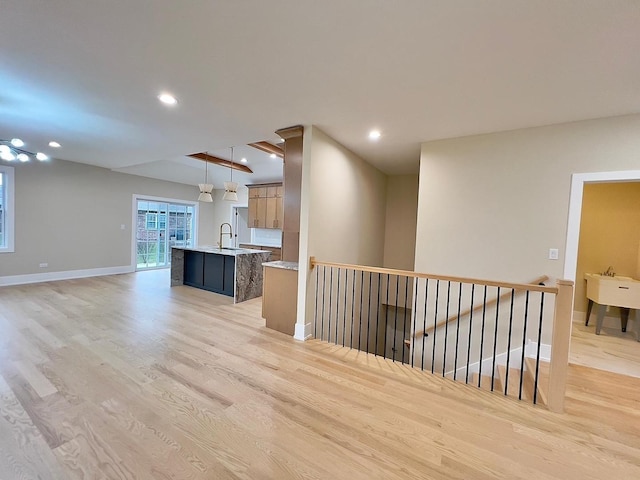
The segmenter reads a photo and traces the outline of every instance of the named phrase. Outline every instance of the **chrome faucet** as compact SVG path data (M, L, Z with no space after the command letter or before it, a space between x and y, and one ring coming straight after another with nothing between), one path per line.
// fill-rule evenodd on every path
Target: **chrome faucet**
M228 235L231 240L233 237L232 232L232 228L231 224L225 222L221 224L220 228L219 241L219 248L222 249L223 247L223 237L224 235ZM223 229L224 225L228 225L229 229L229 231L224 233Z
M615 275L612 265L611 267L610 265L606 271L602 273L602 276L614 277Z

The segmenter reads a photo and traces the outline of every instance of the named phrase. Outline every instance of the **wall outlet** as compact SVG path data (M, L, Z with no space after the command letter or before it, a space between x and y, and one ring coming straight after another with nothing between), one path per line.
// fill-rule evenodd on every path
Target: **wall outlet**
M125 224L121 224L120 227L121 230L125 230Z
M41 268L46 268L48 267L48 263L40 263L39 266Z
M550 248L549 251L548 258L551 260L558 260L559 256L559 249L555 248Z

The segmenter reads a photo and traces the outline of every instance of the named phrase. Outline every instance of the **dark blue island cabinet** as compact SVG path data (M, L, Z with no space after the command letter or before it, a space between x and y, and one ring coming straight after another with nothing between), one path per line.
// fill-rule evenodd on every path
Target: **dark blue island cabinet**
M208 246L186 248L173 246L171 256L171 286L185 285L202 289L232 297L234 304L262 296L263 269L262 264L268 260L270 252L263 250L239 248L220 248Z
M227 255L186 250L184 253L184 284L190 286L233 297L234 293L235 257Z

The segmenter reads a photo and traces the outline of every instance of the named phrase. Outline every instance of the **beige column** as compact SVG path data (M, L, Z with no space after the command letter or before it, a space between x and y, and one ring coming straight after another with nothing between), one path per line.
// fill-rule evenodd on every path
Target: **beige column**
M282 260L295 262L299 261L300 217L301 196L303 135L304 129L301 125L277 130L276 133L285 140L284 153L283 185L284 189L284 207L282 249Z

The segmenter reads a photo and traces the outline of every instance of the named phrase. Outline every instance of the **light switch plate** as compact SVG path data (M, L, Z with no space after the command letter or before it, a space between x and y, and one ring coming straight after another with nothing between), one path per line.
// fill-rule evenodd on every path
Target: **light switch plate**
M550 248L548 258L551 260L558 260L559 256L559 250L556 248Z

